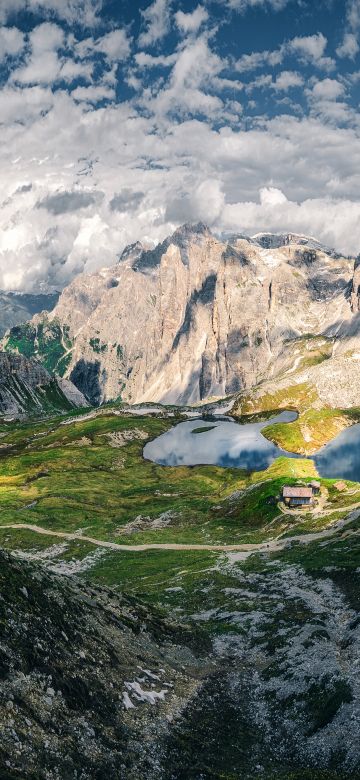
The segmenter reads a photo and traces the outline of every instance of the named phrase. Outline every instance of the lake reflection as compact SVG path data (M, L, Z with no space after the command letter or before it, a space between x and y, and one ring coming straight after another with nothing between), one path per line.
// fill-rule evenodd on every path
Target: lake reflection
M176 426L145 446L144 451L145 458L162 465L173 466L210 464L225 467L234 467L254 471L260 471L265 469L281 455L294 458L299 456L284 451L271 442L264 438L261 432L269 423L282 422L292 422L296 420L298 415L294 412L285 411L269 420L259 423L252 423L241 425L228 418L219 420L191 419ZM213 426L211 430L196 434L192 431Z
M314 456L314 460L319 473L322 477L329 478L341 478L353 481L360 481L360 423L343 431L331 442L323 448Z

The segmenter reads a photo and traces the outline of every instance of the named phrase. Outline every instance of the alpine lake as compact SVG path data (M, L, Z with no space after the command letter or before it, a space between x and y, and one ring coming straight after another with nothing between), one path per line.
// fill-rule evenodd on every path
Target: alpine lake
M241 424L234 421L231 417L209 416L190 419L180 423L147 444L143 453L145 458L160 465L175 466L214 465L227 468L237 468L252 472L265 471L278 457L284 457L297 459L303 456L283 450L264 436L262 432L269 424L284 423L292 424L298 417L297 412L285 411L264 421ZM360 482L360 424L356 424L342 432L312 457L320 477L333 479L338 478Z

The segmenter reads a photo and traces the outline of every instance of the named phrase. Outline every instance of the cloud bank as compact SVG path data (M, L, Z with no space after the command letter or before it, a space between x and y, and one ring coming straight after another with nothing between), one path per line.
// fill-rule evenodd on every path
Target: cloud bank
M238 14L241 24L248 12L286 13L287 2L252 0L217 0L230 13L219 20L209 3L195 3L186 13L175 0L159 0L141 5L137 28L125 21L102 22L101 3L88 0L3 0L0 10L0 60L2 64L0 92L0 162L2 174L0 238L0 289L37 290L44 287L61 289L76 274L116 263L125 245L140 239L151 243L161 240L182 222L204 220L217 232L297 231L313 235L343 252L358 255L360 244L360 127L354 92L360 80L356 59L360 21L360 5L353 0L346 5L337 41L332 47L318 26L310 36L290 35L265 51L220 44L222 31ZM33 11L30 29L22 29L15 11Z

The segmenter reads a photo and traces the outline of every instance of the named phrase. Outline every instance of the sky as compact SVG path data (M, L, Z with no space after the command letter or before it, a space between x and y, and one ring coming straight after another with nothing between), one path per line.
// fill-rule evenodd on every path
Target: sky
M215 233L298 232L313 236L346 254L360 254L360 0L149 0L0 0L0 289L30 291L61 289L77 275L115 264L127 244L140 240L150 245L161 240L182 223L204 221Z

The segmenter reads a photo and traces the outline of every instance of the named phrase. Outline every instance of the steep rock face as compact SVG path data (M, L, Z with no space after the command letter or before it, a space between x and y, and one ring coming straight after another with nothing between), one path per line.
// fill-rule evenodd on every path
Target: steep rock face
M131 402L155 400L170 403L193 403L208 397L226 395L247 389L268 377L290 369L294 361L292 343L296 340L321 334L332 344L340 332L344 344L353 326L353 316L349 299L353 282L353 261L326 250L315 240L293 234L282 236L260 235L251 239L236 236L226 241L215 238L204 224L182 227L152 251L136 244L125 251L118 265L89 276L79 276L64 291L54 311L48 316L36 316L30 325L35 353L45 364L49 354L54 355L61 344L61 371L94 403L120 396ZM21 336L8 335L5 344L22 349L23 331Z
M0 351L0 414L10 415L15 417L31 414L40 414L44 412L68 411L74 408L87 405L86 400L78 390L71 382L59 381L51 376L41 364L33 360L29 360L21 355L10 354Z
M351 295L350 299L352 312L356 313L360 311L360 255L355 261L353 281L352 280Z

